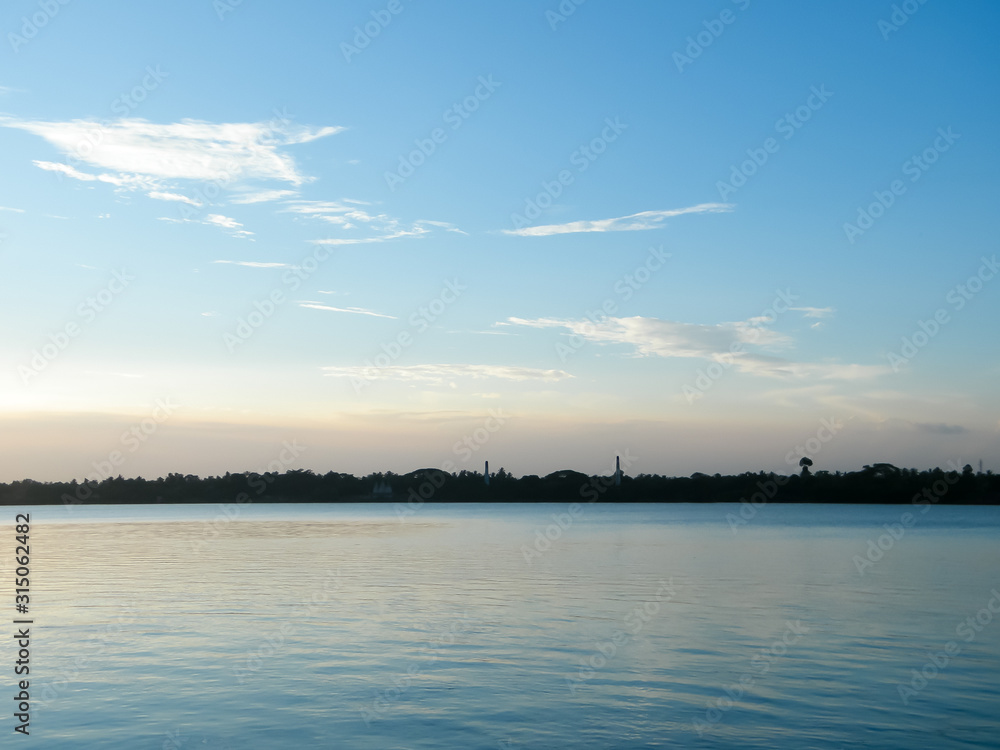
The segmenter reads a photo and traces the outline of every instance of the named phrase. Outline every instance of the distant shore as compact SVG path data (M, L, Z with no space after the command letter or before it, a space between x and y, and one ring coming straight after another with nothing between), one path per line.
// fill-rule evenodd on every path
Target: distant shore
M696 473L686 478L645 474L611 476L589 475L571 470L556 471L543 477L531 475L516 478L502 469L487 478L479 472L448 473L428 467L404 474L376 473L361 477L331 471L321 475L308 469L259 474L247 472L202 478L192 475L171 474L157 479L112 477L66 482L38 482L31 479L0 484L0 505L61 505L224 503L270 502L274 503L391 502L413 507L432 502L746 502L756 506L768 502L825 503L981 505L1000 505L1000 474L974 472L971 466L948 470L903 469L880 462L853 472L818 472L789 475L762 472L728 475Z

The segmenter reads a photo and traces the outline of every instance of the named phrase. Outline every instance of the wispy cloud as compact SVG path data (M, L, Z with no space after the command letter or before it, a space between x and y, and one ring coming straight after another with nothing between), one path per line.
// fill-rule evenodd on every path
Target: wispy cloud
M557 328L594 342L609 344L626 344L632 346L637 354L644 356L679 357L707 357L732 351L734 345L754 344L767 348L782 348L791 345L790 338L771 329L743 321L717 324L692 324L647 317L636 316L628 318L606 318L596 324L590 320L554 319L549 318L527 319L512 317L497 325L512 325L536 328Z
M789 310L803 312L804 317L809 318L824 318L831 317L835 311L835 309L831 307L820 308L814 307L790 307Z
M388 315L357 307L335 307L312 301L301 301L297 304L303 308L334 312L357 314L381 318L394 319L398 319L394 316Z
M913 427L918 431L931 434L940 435L953 435L964 434L970 431L966 428L959 425L950 425L943 423L913 423Z
M730 204L714 203L707 203L680 209L642 212L622 217L597 220L584 220L560 224L547 225L509 230L502 230L504 234L519 236L546 236L576 233L636 231L648 230L661 228L665 220L672 217L688 214L729 212L734 207Z
M244 261L220 260L213 260L212 264L226 264L254 268L286 268L291 266L289 264L278 262L266 262Z
M32 121L2 116L0 126L21 129L39 136L76 161L123 175L140 175L163 180L178 179L204 181L274 180L299 185L310 179L299 172L292 158L279 150L282 146L306 142L341 132L341 127L307 128L286 123L217 123L188 119L173 123L154 123L141 119L122 119L108 123L86 120L56 121ZM78 147L82 143L93 144L86 152ZM100 140L94 138L94 132L101 134Z
M63 163L33 160L33 164L43 170L61 173L77 180L91 182L102 182L114 185L121 188L144 189L151 187L154 183L147 178L137 175L117 175L104 173L100 174L85 173L67 164Z
M158 200L180 202L188 204L199 208L202 204L201 202L183 195L175 193L156 191L151 191L147 193L148 197Z
M339 230L364 232L364 236L350 236L313 240L313 244L330 245L349 245L379 243L409 237L416 237L428 234L435 229L461 234L467 234L453 224L434 220L417 220L408 225L400 220L383 213L374 214L360 207L370 205L358 200L344 199L340 201L289 201L284 211L315 219L336 226Z
M348 229L364 224L374 224L378 227L383 227L389 224L394 220L384 214L372 215L356 206L365 204L355 201L316 201L298 200L286 202L286 207L283 211L313 218Z
M11 207L0 206L0 211L4 211L18 213L22 214L26 211L23 209L15 208Z
M451 223L438 221L426 220L422 220L417 222L418 225L422 225L431 226L444 229L445 231L464 235L468 234Z
M321 368L328 377L340 377L374 378L416 382L427 382L435 384L446 384L455 379L498 379L516 381L526 381L539 380L547 382L556 382L574 377L565 371L552 369L546 370L513 366L456 364L426 364L428 365L396 366L376 368L362 366L352 367L329 366Z
M559 329L593 343L627 345L631 347L633 356L655 356L671 358L700 358L718 361L724 358L739 370L754 375L778 378L804 378L852 380L875 377L892 371L886 366L831 363L809 363L795 362L747 349L773 350L789 348L793 343L790 337L749 321L730 322L717 324L694 324L636 316L628 318L607 318L596 323L589 320L537 319L508 318L506 322L496 324Z
M217 214L207 214L204 219L182 219L167 217L159 217L160 220L172 223L187 223L200 224L218 227L225 230L235 237L243 238L247 239L253 236L253 232L243 229L243 224L230 217Z
M297 192L293 190L284 190L276 189L231 196L230 203L235 204L252 204L275 201L297 195Z

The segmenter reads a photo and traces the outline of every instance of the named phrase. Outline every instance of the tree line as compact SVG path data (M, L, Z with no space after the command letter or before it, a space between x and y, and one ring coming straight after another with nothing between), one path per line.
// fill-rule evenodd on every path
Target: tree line
M195 503L297 502L302 503L353 502L578 502L716 502L879 503L1000 504L1000 474L974 472L970 464L958 470L900 468L880 462L853 472L812 472L804 465L802 474L784 475L760 471L729 475L695 473L686 477L671 477L652 474L622 475L618 484L613 476L588 475L568 469L543 476L532 475L515 477L503 469L491 474L488 485L482 473L464 470L453 474L430 468L402 474L376 472L362 477L331 471L323 474L304 469L259 474L246 472L204 477L174 473L155 479L111 477L98 481L40 482L29 479L0 484L0 505L158 504Z

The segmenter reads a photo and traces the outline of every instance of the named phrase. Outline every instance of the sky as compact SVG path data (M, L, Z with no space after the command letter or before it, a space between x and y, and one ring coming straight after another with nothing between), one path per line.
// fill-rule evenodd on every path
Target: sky
M11 0L0 12L0 311L0 482L304 469L362 474L432 467L542 475L562 468L609 474L618 454L628 474L792 472L806 455L817 470L850 471L878 461L919 468L970 464L1000 471L998 198L999 7L985 0L829 3L522 1L488 4L398 0L278 3L261 0L183 0L145 3Z

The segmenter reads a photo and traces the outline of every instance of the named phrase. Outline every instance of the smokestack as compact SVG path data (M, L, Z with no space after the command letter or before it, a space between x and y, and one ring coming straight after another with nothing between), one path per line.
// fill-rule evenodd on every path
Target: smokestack
M615 486L620 486L621 482L621 478L620 457L616 455Z
M486 486L489 486L490 482L489 466L488 461L485 461L484 481Z

